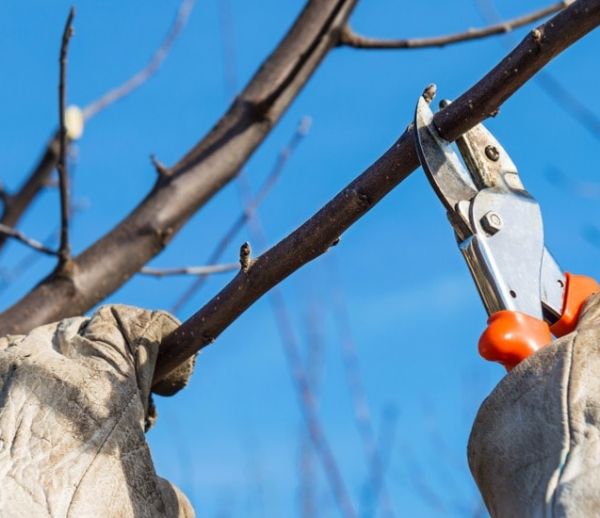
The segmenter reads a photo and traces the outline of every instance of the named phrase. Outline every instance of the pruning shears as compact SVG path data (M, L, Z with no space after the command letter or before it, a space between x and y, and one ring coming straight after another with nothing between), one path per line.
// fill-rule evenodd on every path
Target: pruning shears
M417 105L414 123L417 149L422 166L436 194L445 207L460 250L465 259L489 317L488 324L479 341L479 352L484 358L501 363L509 370L536 351L552 342L552 335L560 337L574 330L584 303L590 295L600 291L600 286L593 278L563 272L544 244L543 222L539 204L524 187L515 164L491 133L481 123L463 135L456 141L463 163L451 145L441 137L433 121L433 112L423 95Z

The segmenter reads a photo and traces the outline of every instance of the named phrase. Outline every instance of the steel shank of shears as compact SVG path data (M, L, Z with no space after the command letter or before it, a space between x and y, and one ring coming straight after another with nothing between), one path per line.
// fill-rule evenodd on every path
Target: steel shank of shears
M543 225L539 204L524 188L515 165L502 147L489 131L481 123L458 139L457 143L466 167L462 163L449 142L440 136L433 122L433 114L427 102L421 96L415 114L416 147L424 170L432 186L446 209L460 248L470 270L488 314L503 310L518 311L539 319L544 319L551 324L560 317L563 304L565 280L564 274L544 246Z

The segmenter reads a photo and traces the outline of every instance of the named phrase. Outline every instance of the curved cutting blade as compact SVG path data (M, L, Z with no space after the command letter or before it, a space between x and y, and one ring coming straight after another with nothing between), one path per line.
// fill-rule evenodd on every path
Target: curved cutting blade
M421 95L418 102L415 114L416 148L423 168L431 184L441 201L445 205L449 212L455 213L458 202L471 199L479 192L468 172L462 164L451 146L451 143L442 138L433 124L433 113L427 103Z

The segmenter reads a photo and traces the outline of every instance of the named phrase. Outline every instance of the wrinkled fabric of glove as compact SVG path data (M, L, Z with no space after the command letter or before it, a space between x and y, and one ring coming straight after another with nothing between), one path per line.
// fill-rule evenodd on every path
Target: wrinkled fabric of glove
M161 339L180 324L175 318L164 312L154 312L132 307L115 305L101 307L91 318L76 317L36 328L26 335L0 338L0 517L136 517L194 517L194 512L187 498L173 485L157 476L144 435L145 426L152 413L150 394L154 368Z
M600 515L600 295L595 295L587 303L580 317L576 331L558 340L521 363L501 381L480 408L473 427L468 447L468 457L470 468L492 517L591 517Z

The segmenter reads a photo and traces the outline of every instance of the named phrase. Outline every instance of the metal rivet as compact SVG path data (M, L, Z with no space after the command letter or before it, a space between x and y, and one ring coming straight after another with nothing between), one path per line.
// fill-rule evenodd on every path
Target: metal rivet
M500 155L498 150L495 146L491 145L488 145L485 149L485 153L488 158L493 161L497 161L498 160Z

